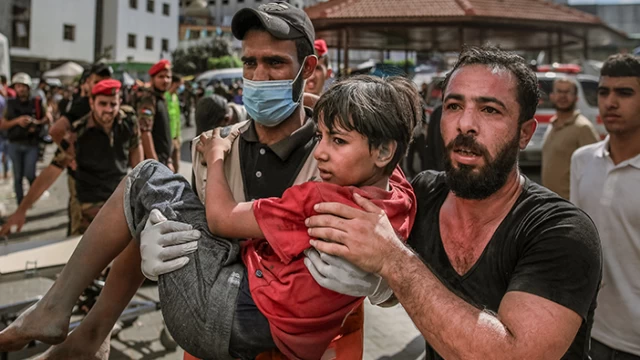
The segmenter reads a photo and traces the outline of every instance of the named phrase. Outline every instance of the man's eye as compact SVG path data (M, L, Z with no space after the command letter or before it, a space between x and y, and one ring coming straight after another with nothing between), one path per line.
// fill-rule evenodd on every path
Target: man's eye
M453 103L446 105L446 109L451 110L456 110L460 109L460 108L459 104Z
M338 138L334 138L333 140L337 145L341 145L346 144L346 143L347 142L342 139Z
M499 114L500 112L496 109L492 107L485 107L484 111L490 114Z

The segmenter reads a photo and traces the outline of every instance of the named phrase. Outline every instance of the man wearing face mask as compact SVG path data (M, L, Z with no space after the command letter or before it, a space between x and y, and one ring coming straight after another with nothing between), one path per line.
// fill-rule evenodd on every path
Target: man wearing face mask
M312 154L316 144L314 137L316 129L311 119L311 109L302 106L304 83L316 69L317 59L314 53L314 30L309 18L303 11L283 2L261 5L257 9L245 8L236 13L232 22L233 35L242 41L243 78L243 101L250 120L235 125L222 132L238 129L241 133L236 139L229 157L224 161L229 170L226 174L234 196L237 201L279 196L290 186L311 180L318 176ZM164 256L163 250L153 252L142 247L143 272L148 276L152 277L173 271L181 267L178 248L186 245L178 245L181 239L174 222L161 222L146 228L141 241L152 243L162 236L167 249L172 255ZM348 359L362 358L362 330L363 316L361 308L346 319L340 339L333 342L325 354L327 358ZM240 269L233 279L239 279L235 317L239 319L250 319L252 307L247 276L262 276L258 273L248 273ZM192 149L194 172L193 188L203 200L207 168L201 164L201 156ZM271 353L267 358L277 358L281 355Z

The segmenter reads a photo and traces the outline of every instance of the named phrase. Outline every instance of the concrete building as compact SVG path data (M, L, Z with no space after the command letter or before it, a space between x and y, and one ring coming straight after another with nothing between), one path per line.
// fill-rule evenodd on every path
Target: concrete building
M4 7L11 7L8 19L10 26L8 37L11 45L10 53L12 60L12 72L23 71L35 76L66 61L74 61L80 63L91 63L94 59L96 2L85 0L68 0L62 1L40 0L3 0Z
M101 17L96 32L99 36L99 53L109 55L107 60L126 70L143 72L152 64L163 58L171 58L171 52L178 46L179 0L97 0L102 3Z

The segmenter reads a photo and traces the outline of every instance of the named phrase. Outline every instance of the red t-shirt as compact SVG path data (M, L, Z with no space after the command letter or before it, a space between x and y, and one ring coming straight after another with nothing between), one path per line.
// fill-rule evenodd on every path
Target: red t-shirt
M310 182L287 189L281 198L271 198L256 200L253 204L254 215L266 239L253 239L243 245L242 257L248 271L250 291L258 308L268 319L274 341L282 353L291 359L319 359L333 338L337 335L347 315L362 303L363 299L344 295L326 289L317 284L303 263L304 256L303 251L310 247L305 219L317 213L312 209L315 204L323 202L337 202L360 208L352 201L354 192L372 201L385 211L393 227L402 240L406 241L414 222L416 211L416 200L412 188L398 167L390 178L390 192L374 187L344 187L322 182Z

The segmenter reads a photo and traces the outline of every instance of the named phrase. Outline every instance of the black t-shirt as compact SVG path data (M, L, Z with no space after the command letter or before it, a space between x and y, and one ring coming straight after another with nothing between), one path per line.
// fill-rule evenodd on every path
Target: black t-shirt
M88 119L83 119L79 128L73 129L79 134L76 143L76 160L77 168L75 173L77 198L82 203L99 203L107 200L127 173L129 165L129 157L130 149L137 147L140 141L135 117L131 116L123 117L119 116L114 123L109 135L100 127L96 126L88 127Z
M589 341L598 288L601 280L602 264L600 243L595 225L585 213L547 189L525 178L523 190L513 207L497 229L481 256L469 271L461 276L454 270L444 249L440 235L439 213L449 191L445 181L445 174L428 171L420 174L414 179L413 184L418 204L417 216L408 243L422 258L425 263L446 287L469 303L479 308L497 312L503 296L510 291L527 292L550 300L574 311L582 317L583 322L569 350L562 359L587 359ZM439 355L427 344L427 359L442 359Z
M162 94L158 93L156 96L156 110L154 118L153 127L151 131L155 150L158 157L158 161L164 164L167 164L171 156L172 150L172 141L170 129L170 119L165 99Z
M42 102L40 98L30 98L26 101L23 101L19 98L12 98L7 100L7 103L5 113L6 120L12 120L24 115L26 115L38 120L44 116L44 112L42 106ZM25 127L18 125L13 126L7 130L7 136L10 142L14 143L34 146L38 145L43 125L37 125L32 123Z
M84 96L80 96L73 99L73 101L70 110L63 115L68 119L70 124L79 119L87 115L91 110L90 106L89 97Z

